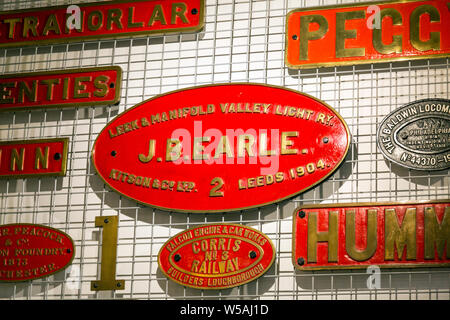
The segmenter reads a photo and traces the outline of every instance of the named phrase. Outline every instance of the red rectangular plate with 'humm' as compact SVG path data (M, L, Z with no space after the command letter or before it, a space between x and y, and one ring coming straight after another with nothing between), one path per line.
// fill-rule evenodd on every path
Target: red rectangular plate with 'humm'
M293 222L293 265L300 270L341 269L365 268L371 265L388 268L411 267L450 266L450 200L407 203L365 203L330 205L317 205L300 207L294 211Z
M125 1L121 0L73 5L67 5L0 12L0 47L6 47L71 42L91 39L118 38L177 32L199 31L204 25L204 0L141 0Z
M297 9L288 13L286 23L286 52L285 61L287 66L295 69L383 62L429 58L446 57L450 55L450 2L445 0L425 1L407 1L368 2L359 4L350 4Z
M0 178L26 178L36 176L65 176L66 172L68 151L69 138L57 138L53 139L45 139L22 141L14 141L0 142Z
M6 111L18 109L33 109L37 108L86 106L105 105L115 104L120 101L122 71L120 67L116 66L102 67L48 71L17 74L9 74L0 76L0 111Z

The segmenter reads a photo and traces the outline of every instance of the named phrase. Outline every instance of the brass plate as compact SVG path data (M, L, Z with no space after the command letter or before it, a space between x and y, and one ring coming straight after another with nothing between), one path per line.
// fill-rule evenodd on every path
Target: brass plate
M77 6L80 10L79 17L67 5L29 9L0 12L0 47L11 47L63 43L88 40L109 39L181 32L190 32L197 31L203 28L205 7L204 0L140 0L128 1L114 1L78 4Z
M0 111L6 111L26 109L47 108L56 108L85 106L108 105L115 104L120 101L122 83L122 69L118 66L109 66L105 67L83 68L26 73L12 74L7 74L0 76Z
M384 268L442 267L450 267L450 252L449 248L450 230L450 200L436 200L434 201L367 203L355 203L312 205L303 206L296 209L293 214L292 263L298 270L349 269L365 268L374 265Z
M285 43L285 64L291 69L302 69L388 62L406 60L446 57L450 56L450 12L448 2L439 0L429 1L404 0L400 1L385 1L344 4L296 9L289 12L286 18ZM431 23L425 22L420 18L425 15L431 16Z
M271 266L275 258L275 247L269 238L260 231L243 225L219 223L198 226L182 231L168 240L161 248L158 255L158 263L161 270L168 278L184 286L200 289L224 289L242 285L261 277Z
M51 176L66 176L69 138L56 138L54 139L20 140L0 142L0 179L23 178Z

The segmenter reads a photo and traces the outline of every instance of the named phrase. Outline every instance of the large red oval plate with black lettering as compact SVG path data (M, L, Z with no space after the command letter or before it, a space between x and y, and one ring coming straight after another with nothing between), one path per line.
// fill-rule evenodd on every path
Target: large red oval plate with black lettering
M347 126L339 114L325 103L305 94L285 88L258 84L223 84L190 88L161 95L143 102L124 112L107 124L96 140L92 154L94 166L102 179L114 190L141 203L166 210L188 212L223 212L258 207L291 197L316 185L331 175L343 161L349 148L350 138Z
M34 224L9 224L0 226L0 281L13 282L25 281L48 276L65 268L72 262L74 255L74 244L70 236L59 230L46 226Z
M275 257L275 249L270 239L259 231L246 226L235 224L210 224L192 228L179 233L167 241L160 250L158 257L158 262L161 269L168 278L182 285L202 289L223 289L238 286L250 282L263 275L271 266Z

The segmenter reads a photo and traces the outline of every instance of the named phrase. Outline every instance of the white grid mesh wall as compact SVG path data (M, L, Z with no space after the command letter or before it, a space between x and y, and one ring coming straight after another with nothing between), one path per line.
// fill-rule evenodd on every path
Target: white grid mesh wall
M73 237L76 247L76 255L70 268L45 278L21 283L0 284L0 299L83 299L103 297L145 299L216 298L275 299L450 299L450 273L448 268L383 270L381 276L381 288L369 290L366 283L368 276L365 271L296 272L291 264L292 214L295 207L302 204L450 199L449 172L421 173L393 166L384 160L376 145L376 126L386 114L406 103L423 98L449 98L449 59L425 60L297 71L289 70L284 64L285 17L288 11L300 7L353 2L349 1L261 0L206 0L206 27L199 33L77 43L0 50L0 74L79 67L119 65L124 70L122 97L118 106L8 112L0 113L0 140L63 137L70 137L67 177L0 180L0 223L37 223L60 229ZM315 188L288 201L262 208L238 213L208 214L169 213L138 205L105 187L92 166L90 152L98 133L117 114L154 95L185 87L222 82L253 82L280 85L307 93L325 101L341 114L350 128L353 143L345 164L329 179ZM261 230L271 238L276 248L276 262L262 278L240 287L218 291L204 291L183 287L167 279L158 268L157 257L160 246L171 236L194 225L220 221L245 224ZM117 278L126 280L126 289L122 291L97 293L90 290L90 282L98 278L101 252L101 230L94 225L95 217L102 215L119 215ZM2 0L0 10L5 10L73 3L78 1L38 1Z

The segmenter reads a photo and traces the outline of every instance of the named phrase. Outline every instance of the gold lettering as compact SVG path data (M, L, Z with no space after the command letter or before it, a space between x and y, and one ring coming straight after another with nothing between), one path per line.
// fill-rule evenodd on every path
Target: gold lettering
M179 139L167 139L166 150L166 161L175 161L179 159L181 155L181 143Z
M95 88L99 89L100 90L95 90L93 94L94 94L95 97L104 97L108 94L109 88L108 84L106 83L109 81L109 77L104 75L102 75L95 78L94 83Z
M152 160L153 156L154 158L155 152L156 140L152 139L150 139L149 142L149 148L147 156L143 155L145 154L140 154L138 155L139 161L144 162L142 163L147 163Z
M9 24L9 31L8 36L10 39L14 39L15 31L15 26L17 22L21 22L23 20L20 18L13 18L9 19L4 19L3 22Z
M156 22L154 21L158 21L162 24L160 25L165 25L167 24L162 6L163 5L159 4L157 6L156 4L153 10L152 15L148 23L148 26L154 26L152 25Z
M52 78L54 79L49 79L41 80L41 84L43 84L47 86L47 90L46 99L49 101L53 100L53 89L55 84L59 84L60 82L60 80L56 78Z
M357 31L354 29L349 30L345 29L345 25L347 20L361 19L365 19L365 11L362 10L360 11L340 12L336 13L336 58L346 57L350 57L365 56L365 48L345 48L345 39L356 39L357 35Z
M329 29L328 22L324 16L320 15L310 15L306 16L300 16L300 33L299 44L300 48L299 53L299 60L308 60L308 46L310 40L318 40L324 37L328 30ZM309 31L311 23L315 23L319 25L318 29L314 31Z
M24 103L24 94L25 94L29 101L32 102L36 102L37 100L37 80L33 80L32 83L32 88L30 89L28 85L25 81L20 81L18 84L18 102L20 103Z
M318 231L318 212L310 212L308 215L307 247L307 259L309 263L313 263L317 262L317 246L318 242L328 242L328 262L337 262L338 256L338 212L334 211L330 211L328 217L328 231Z
M10 170L13 171L20 170L18 171L22 171L25 169L24 168L25 148L21 148L20 151L20 155L16 148L12 149L11 153Z
M268 148L268 144L267 133L262 133L260 134L259 149L259 155L262 156L270 156L275 155L277 154L276 150L267 150Z
M385 209L385 260L394 260L395 255L394 251L397 250L398 259L404 259L403 251L406 244L406 259L409 260L416 259L416 208L410 208L406 210L400 227L395 209Z
M420 38L420 29L421 31L420 17L424 14L428 14L430 17L430 22L440 22L440 17L438 9L431 5L423 5L418 7L411 13L410 20L410 39L412 46L416 49L421 51L434 50L440 50L440 32L430 32L429 40L423 42Z
M29 31L31 30L33 36L36 37L38 36L37 32L38 18L33 16L29 16L24 18L23 27L23 37L25 38L29 37Z
M198 266L200 262L200 261L194 259L192 263L191 269L191 273L192 272L198 273Z
M15 101L16 100L12 97L11 96L11 90L7 89L10 88L14 88L16 87L16 83L14 82L8 82L6 83L0 83L0 104L14 103Z
M88 30L92 31L96 31L102 27L103 25L103 15L101 11L93 10L95 11L90 12L87 18L87 20ZM97 20L97 21L94 25L94 18L98 19Z
M186 16L187 7L185 3L173 3L172 5L171 24L176 24L177 22L177 17L179 17L182 21L182 22L187 24L189 22Z
M128 19L127 28L138 28L143 27L143 22L133 22L134 18L135 7L129 7L128 12Z
M289 132L282 132L281 137L281 155L290 154L296 154L298 153L298 149L290 149L287 147L293 146L294 142L290 140L287 139L290 137L298 137L299 133L298 131L293 131Z
M86 85L81 83L84 82L88 82L92 81L92 76L83 76L81 77L76 77L74 83L74 90L73 97L74 99L83 98L89 98L90 96L90 92L81 92L79 91L86 90Z
M49 31L53 31L56 35L60 35L61 34L61 30L56 16L55 14L50 14L47 20L42 33L43 36L48 36L49 32Z
M366 248L362 250L357 249L355 245L356 232L355 221L355 210L350 210L345 212L346 228L345 232L346 236L346 250L351 258L357 261L363 261L367 260L371 258L375 252L377 247L377 210L367 210L367 227Z
M202 151L203 153L205 147L201 144L204 142L209 142L211 139L211 137L194 137L193 146L193 160L205 160L209 159L209 155L207 154L203 154Z
M67 100L68 99L69 91L69 82L70 78L64 78L63 81L63 85L62 98L63 100Z
M382 27L382 22L385 17L389 17L392 18L392 23L394 26L398 26L402 25L402 16L396 9L390 8L385 8L380 11L381 27L373 29L373 39L372 37L374 49L383 54L400 53L402 52L402 35L393 35L392 40L390 44L384 44L382 40L382 36L383 32Z
M123 14L121 10L122 9L109 9L107 13L107 30L112 30L112 24L115 23L118 29L123 29L123 24L122 26L121 19Z
M232 158L234 157L232 147L231 149L230 143L228 139L228 136L221 136L221 137L216 148L215 154L214 158L217 159L223 154L226 153L226 156L230 158Z
M49 148L48 146L43 150L45 150L45 154L43 154L42 149L39 147L36 148L35 163L35 167L34 165L35 170L37 170L41 168L46 169L48 169L49 161Z
M245 156L245 150L249 156L250 157L255 155L254 152L253 148L255 143L255 138L253 135L249 134L243 134L238 136L238 147L237 145L238 151L238 157L242 158L243 157Z
M446 206L444 214L441 223L439 223L436 215L434 207L425 208L425 220L424 224L425 226L424 255L425 259L435 259L435 246L436 248L439 259L444 259L444 248L446 245L446 259L450 258L450 207Z

